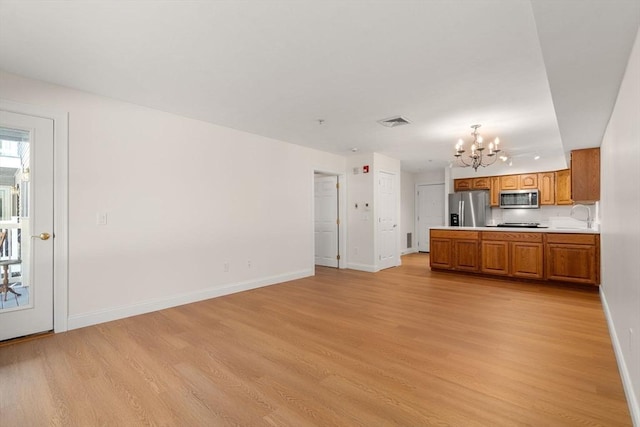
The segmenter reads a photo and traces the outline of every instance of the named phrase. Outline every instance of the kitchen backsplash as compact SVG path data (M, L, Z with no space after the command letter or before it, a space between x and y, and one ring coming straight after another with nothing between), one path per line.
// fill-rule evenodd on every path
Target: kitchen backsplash
M554 205L552 206L542 206L538 209L511 209L491 208L491 217L487 225L494 225L505 222L537 222L547 226L550 217L569 217L572 206L560 206ZM599 203L591 205L587 205L590 209L595 223L600 223L599 212ZM573 218L582 220L586 220L586 213L583 209L575 211Z

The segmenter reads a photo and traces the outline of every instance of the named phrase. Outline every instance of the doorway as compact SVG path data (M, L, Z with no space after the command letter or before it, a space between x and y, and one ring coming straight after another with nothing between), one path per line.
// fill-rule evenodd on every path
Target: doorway
M67 116L38 107L0 99L0 206L0 309L0 321L4 327L0 330L0 341L53 330L57 332L67 330Z
M388 172L380 171L378 174L378 184L377 188L378 198L378 222L377 226L378 242L378 269L384 269L400 265L399 255L399 249L398 204L398 191L396 183L396 175Z
M343 179L342 175L326 172L314 171L314 264L318 266L324 266L336 268L345 268L346 263L343 255L345 251L345 231L343 221L344 216L343 207L341 202L344 198L344 190Z
M417 247L419 252L430 252L429 241L429 227L444 226L445 205L444 200L444 184L418 184L416 191L416 229L418 237Z

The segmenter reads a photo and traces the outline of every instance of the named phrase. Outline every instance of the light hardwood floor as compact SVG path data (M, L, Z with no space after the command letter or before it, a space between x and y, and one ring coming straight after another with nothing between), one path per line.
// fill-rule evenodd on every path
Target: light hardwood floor
M442 425L465 426L573 426L630 426L631 421L597 291L485 279L429 271L427 254L403 256L403 266L375 274L318 267L313 277L63 333L0 348L0 425L5 426L126 426L149 425L197 426L325 426Z

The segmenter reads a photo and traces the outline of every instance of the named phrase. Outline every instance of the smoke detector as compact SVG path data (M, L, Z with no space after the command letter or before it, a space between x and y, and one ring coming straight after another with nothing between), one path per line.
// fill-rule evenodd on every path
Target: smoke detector
M376 121L382 125L386 127L395 127L410 124L411 122L407 119L401 116L397 116L389 118Z

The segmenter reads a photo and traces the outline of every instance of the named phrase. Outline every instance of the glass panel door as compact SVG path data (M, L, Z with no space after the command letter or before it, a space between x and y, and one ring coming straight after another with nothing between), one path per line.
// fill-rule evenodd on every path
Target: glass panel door
M0 110L0 341L53 329L53 124L53 120Z

